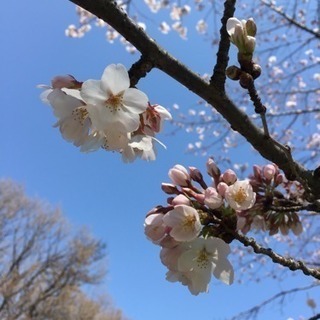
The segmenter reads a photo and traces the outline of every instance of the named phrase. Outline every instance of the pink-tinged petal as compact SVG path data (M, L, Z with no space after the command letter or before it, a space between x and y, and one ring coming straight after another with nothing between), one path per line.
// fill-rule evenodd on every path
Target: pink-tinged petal
M130 88L124 91L122 103L130 112L139 114L143 112L147 109L148 105L148 98L146 94L139 90L134 88Z
M128 73L125 67L121 64L112 64L105 68L101 80L101 88L106 92L110 94L116 95L120 93L129 88L130 84L130 81Z
M109 97L109 96L101 87L101 81L99 80L93 80L92 79L85 81L82 85L81 91L80 93L82 98L86 103L94 105L99 105L97 104L105 105L106 101Z

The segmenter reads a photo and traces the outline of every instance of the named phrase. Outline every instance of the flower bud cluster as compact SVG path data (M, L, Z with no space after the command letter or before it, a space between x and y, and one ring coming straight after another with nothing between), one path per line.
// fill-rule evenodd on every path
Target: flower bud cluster
M237 174L231 169L222 172L211 157L207 162L206 170L211 179L210 186L206 183L200 170L194 167L186 168L179 164L171 168L168 174L172 183L162 183L162 190L169 195L166 206L159 205L148 212L145 222L145 235L155 244L161 246L160 258L163 264L168 268L167 279L172 282L180 282L188 287L192 294L197 294L208 291L208 286L212 274L217 278L226 283L231 284L234 276L232 267L226 256L231 252L228 244L232 241L236 232L241 231L245 234L252 229L268 231L270 235L280 232L287 235L290 229L296 236L302 232L302 225L297 214L294 210L302 198L300 184L288 182L275 164L268 164L262 167L255 165L253 169L253 174L250 179L242 180L238 179ZM291 191L293 185L297 186Z
M250 210L243 212L238 215L238 228L245 233L252 229L256 229L264 231L269 231L270 236L280 232L284 235L288 234L290 230L297 236L303 231L302 224L296 210L303 205L303 189L299 183L295 182L289 182L279 170L275 164L268 164L262 167L255 165L253 168L253 174L250 178L250 182L257 195L257 200L255 206Z
M241 54L246 55L252 55L254 51L255 47L255 37L257 29L254 21L251 17L249 20L241 20L241 21L233 17L228 19L226 27L228 33L230 37L230 41L236 46Z
M252 83L254 79L258 78L261 74L261 67L256 63L254 63L252 59L256 41L255 37L257 30L256 24L252 18L248 20L241 20L241 21L233 17L229 18L226 25L227 31L230 37L230 41L238 48L238 60L240 64L240 68L236 66L229 66L226 71L226 75L232 80L239 80L242 87L248 89Z
M124 66L120 64L112 64L105 68L101 80L88 80L84 82L80 82L70 75L53 77L51 86L38 86L47 89L40 95L43 102L50 104L58 120L55 126L59 128L64 139L71 142L85 152L95 151L101 148L108 151L115 151L122 154L122 159L126 162L132 162L138 157L147 160L154 160L156 156L155 142L159 142L154 136L162 130L164 120L171 120L171 114L163 107L159 105L151 105L146 94L135 88L130 88L130 81L128 73Z

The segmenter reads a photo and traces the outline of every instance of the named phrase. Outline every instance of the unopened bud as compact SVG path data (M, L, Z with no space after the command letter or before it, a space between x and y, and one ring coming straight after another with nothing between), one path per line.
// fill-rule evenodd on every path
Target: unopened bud
M195 167L189 167L189 170L190 178L196 182L201 183L203 182L203 176L199 170Z
M237 175L236 174L233 170L229 169L225 171L222 176L222 180L227 184L230 185L234 183L237 179Z
M243 72L240 77L240 84L243 88L248 89L253 83L253 79L251 75L247 73Z
M283 183L285 179L285 176L282 174L278 174L275 179L275 185L277 186Z
M273 165L271 164L269 164L263 167L263 174L265 178L267 181L271 181L274 177L276 173L276 167Z
M172 184L166 183L162 183L161 187L162 191L163 191L167 194L178 194L180 193L176 186Z
M226 70L226 75L229 79L234 80L239 80L240 78L241 73L242 73L241 69L236 66L233 65L229 67Z
M253 79L257 79L261 74L262 70L260 65L255 63L254 63L252 67L252 71L251 74L253 78Z
M254 18L249 18L246 22L245 26L247 31L248 36L256 37L255 36L257 31L257 27L254 20L252 19Z
M206 164L207 170L208 175L209 175L214 178L216 178L220 176L221 172L220 170L212 158L209 158Z
M170 169L168 174L173 183L180 186L188 186L190 182L190 176L186 168L181 165L177 164L179 165L176 165L172 168Z
M54 89L63 89L61 88L76 89L81 88L81 82L77 81L73 76L69 75L64 75L66 76L58 76L54 77L51 81L52 87Z

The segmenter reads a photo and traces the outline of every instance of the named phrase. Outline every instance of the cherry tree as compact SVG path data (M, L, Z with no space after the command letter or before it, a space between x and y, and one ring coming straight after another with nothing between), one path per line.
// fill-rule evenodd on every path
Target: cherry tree
M50 86L43 86L42 100L51 105L63 138L86 152L102 149L120 153L124 162L131 162L137 159L156 160L156 146L165 147L155 136L163 129L164 121L169 121L182 130L196 134L196 140L188 144L188 150L205 155L216 146L220 146L220 153L206 161L206 175L195 167L186 168L178 163L169 170L170 182L162 183L162 191L168 195L165 205L158 205L149 211L145 220L145 233L152 242L161 247L160 260L168 269L167 280L185 285L193 295L208 291L212 275L228 285L232 284L238 270L246 270L251 280L259 276L250 272L248 263L275 264L282 270L301 271L312 281L309 285L295 290L304 291L319 286L320 279L317 217L320 211L319 128L319 73L316 69L320 62L318 41L319 37L319 4L314 1L261 1L236 4L235 0L226 0L223 5L210 1L177 2L161 0L138 1L70 0L78 6L79 25L70 25L65 32L70 37L82 37L94 26L106 28L107 41L113 43L119 40L129 53L141 55L128 71L122 64L111 64L103 71L101 79L81 81L70 75L53 78ZM149 10L153 17L162 17L157 22L161 33L177 32L184 42L188 37L188 19L193 12L197 12L198 19L194 26L200 35L206 39L216 48L216 57L206 74L200 75L186 66L148 35L148 20L143 10ZM138 89L140 79L145 78L155 67L198 96L197 110L181 110L175 100L171 110L148 99L148 95ZM266 163L252 166L248 171L246 164L236 164L242 171L242 176L236 173L232 164L236 162L225 154L232 148L239 147L244 143L259 153ZM241 314L237 318L255 316L263 306L292 292L284 291L258 306ZM279 269L274 269L270 275L279 277ZM308 304L315 310L316 303L310 298ZM282 244L279 253L274 249L278 243ZM311 319L320 319L319 313ZM302 132L308 126L308 134ZM289 232L296 238L288 237Z

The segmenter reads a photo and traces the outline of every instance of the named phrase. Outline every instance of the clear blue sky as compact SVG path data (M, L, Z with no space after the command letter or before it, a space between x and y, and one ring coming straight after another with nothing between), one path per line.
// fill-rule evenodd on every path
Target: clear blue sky
M141 161L126 165L122 163L119 155L101 151L89 154L82 154L73 146L64 141L57 130L52 127L55 120L49 107L41 103L39 96L41 90L36 88L36 84L49 83L54 75L71 74L80 80L99 79L105 66L111 63L121 63L129 67L140 55L131 56L119 45L109 45L104 39L103 32L95 29L82 39L69 39L64 36L65 27L76 20L73 5L65 0L19 1L13 0L2 2L0 68L1 72L0 165L0 177L10 177L24 185L29 195L38 196L60 206L73 225L80 226L85 225L98 237L108 244L108 275L101 289L109 293L118 307L130 318L136 320L191 320L195 319L212 320L221 320L251 306L281 289L293 287L295 282L278 284L271 281L267 283L224 286L212 280L210 293L193 297L183 285L170 283L165 280L165 269L159 259L159 248L147 241L143 233L143 222L146 212L154 206L165 202L165 197L160 188L161 182L168 181L167 172L174 164L192 165L203 168L206 159L184 154L189 137L180 132L175 136L166 135L170 129L159 138L167 145L167 151L159 149L158 161L149 163ZM174 102L190 107L190 101L198 100L173 81L158 71L153 71L149 77L139 83L139 88L147 93L151 102L171 107ZM181 41L175 34L164 36L154 32L160 42L200 73L211 70L214 54L200 38L191 47L190 42ZM286 319L291 315L295 320L301 314L311 315L305 304L305 295L301 302L290 306L288 312L280 314L276 306L258 319ZM250 161L246 153L237 154L237 164Z

